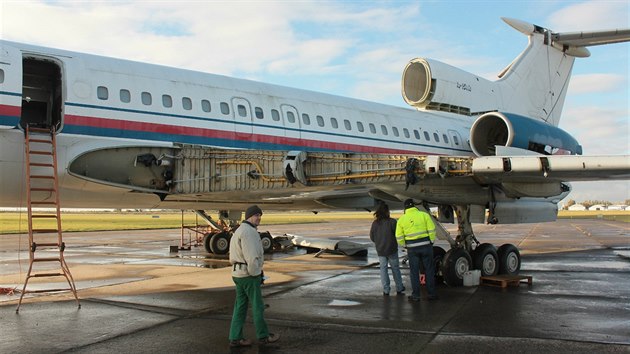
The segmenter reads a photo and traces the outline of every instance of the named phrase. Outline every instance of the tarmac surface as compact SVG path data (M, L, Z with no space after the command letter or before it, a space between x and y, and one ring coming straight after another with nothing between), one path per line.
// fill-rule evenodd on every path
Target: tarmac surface
M230 350L227 339L234 297L234 292L226 257L209 255L200 247L170 253L169 247L180 243L181 230L157 230L65 233L66 258L78 289L81 309L71 294L26 294L18 314L16 308L19 294L0 294L0 353L103 353L122 352L145 353L187 352L194 353L460 353L497 352L526 353L542 352L579 353L630 352L630 224L603 220L561 220L553 223L510 225L474 225L478 240L498 245L511 242L519 247L522 257L521 274L532 276L533 285L521 284L503 289L489 286L459 287L438 286L439 301L411 303L406 296L382 296L376 252L371 246L367 257L358 258L329 254L316 257L300 249L290 249L269 255L265 262L265 273L269 278L262 290L269 308L264 312L271 331L282 336L276 344ZM337 223L264 226L264 218L260 231L269 230L274 236L287 233L369 244L369 223L364 220ZM0 235L0 288L21 290L28 267L27 235ZM32 279L27 289L48 288L57 285ZM410 295L409 270L405 264L401 272ZM244 333L252 340L255 332L250 317Z

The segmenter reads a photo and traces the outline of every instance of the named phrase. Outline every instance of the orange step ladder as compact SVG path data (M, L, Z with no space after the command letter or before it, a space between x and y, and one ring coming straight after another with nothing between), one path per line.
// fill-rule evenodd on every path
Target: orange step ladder
M24 294L29 293L40 293L57 292L71 290L80 309L80 305L73 278L64 258L65 244L62 237L60 203L58 189L58 182L55 128L46 129L27 126L25 130L25 153L29 241L29 267L16 311L18 313ZM54 277L65 277L69 287L48 289L27 290L27 286L31 278L52 278ZM40 272L34 273L34 264L41 264L44 269ZM43 265L47 263L58 263L60 269Z

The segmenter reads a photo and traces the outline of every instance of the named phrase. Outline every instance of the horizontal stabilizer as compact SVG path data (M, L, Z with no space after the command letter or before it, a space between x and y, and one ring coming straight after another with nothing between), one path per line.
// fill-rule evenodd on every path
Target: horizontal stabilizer
M617 43L630 41L630 29L618 29L595 31L588 31L557 33L545 28L517 19L503 17L502 20L518 31L529 36L535 33L541 34L550 39L553 46L572 56L579 57L586 57L590 56L590 52L584 47Z
M625 42L630 41L630 29L617 29L612 30L589 32L579 32L553 33L551 36L554 42L567 46L580 47L600 45Z

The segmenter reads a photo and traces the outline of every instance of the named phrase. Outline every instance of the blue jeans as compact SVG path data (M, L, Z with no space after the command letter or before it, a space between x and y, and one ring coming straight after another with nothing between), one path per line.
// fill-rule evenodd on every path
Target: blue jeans
M426 245L422 246L409 248L407 250L409 260L410 272L410 279L412 290L412 297L416 298L420 298L420 282L419 275L420 262L422 262L425 272L425 276L428 295L431 297L436 296L435 287L435 271L433 261L433 249L432 245Z
M388 273L388 262L391 267L393 276L396 286L397 292L400 292L404 290L404 286L401 275L399 264L398 251L388 256L379 256L380 270L380 275L381 281L383 288L383 293L389 293L391 289L390 286L390 281Z

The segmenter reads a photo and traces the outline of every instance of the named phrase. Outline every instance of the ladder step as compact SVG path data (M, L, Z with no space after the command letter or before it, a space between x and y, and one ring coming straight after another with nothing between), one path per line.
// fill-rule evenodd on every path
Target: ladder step
M35 218L57 218L57 215L53 214L39 214L37 215L33 215L30 217Z
M34 229L33 228L32 233L56 233L59 231L56 229Z
M48 277L65 276L65 274L63 273L39 273L37 274L32 274L28 277L37 277L35 278Z
M38 243L40 242L36 243L37 247L37 248L44 247L59 247L59 243Z
M53 262L51 261L61 262L61 259L58 257L47 257L45 258L38 258L31 260L34 262Z
M54 176L35 175L31 175L30 178L47 179L54 179Z
M30 166L45 167L54 167L54 165L50 163L30 163Z
M29 142L42 143L48 143L52 144L52 140L39 139L33 138L29 138Z
M38 187L34 187L30 189L32 190L30 191L40 191L53 192L56 190L53 188L48 188Z
M36 155L53 155L53 153L48 151L29 151L29 154Z
M57 203L53 201L32 201L31 204L42 205L54 205Z
M33 132L45 132L50 133L51 131L51 129L49 128L42 128L30 126L28 127L28 131Z

